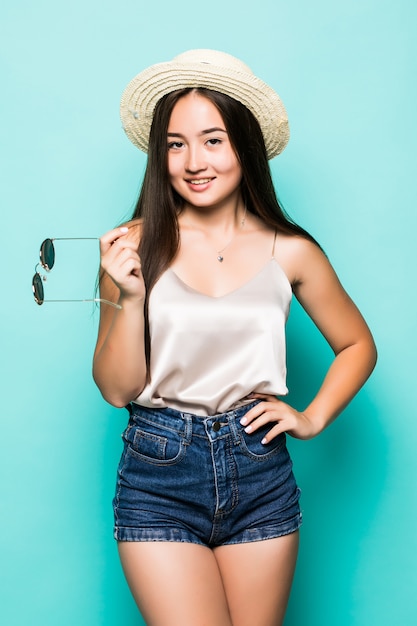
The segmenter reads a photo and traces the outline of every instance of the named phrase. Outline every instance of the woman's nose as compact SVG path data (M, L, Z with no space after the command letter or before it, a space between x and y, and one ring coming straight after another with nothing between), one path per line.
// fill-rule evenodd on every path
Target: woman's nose
M187 157L185 165L187 171L195 173L206 169L207 165L201 150L199 147L190 146L187 152Z

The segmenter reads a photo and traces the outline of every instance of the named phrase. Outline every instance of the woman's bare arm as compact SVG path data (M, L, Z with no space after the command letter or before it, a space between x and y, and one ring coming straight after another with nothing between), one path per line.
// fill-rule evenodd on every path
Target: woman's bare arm
M268 422L277 422L266 437L265 443L284 430L296 438L307 439L315 436L334 420L361 388L371 373L376 363L376 349L370 330L358 309L343 288L329 261L318 247L306 240L294 237L287 245L287 269L291 275L295 295L333 349L335 357L318 392L304 411L300 412L272 396L255 395L265 401L253 408L245 417L249 432Z
M146 379L146 368L144 330L144 311L145 289L138 252L138 238L136 230L122 227L105 234L100 240L101 254L101 270L100 293L101 297L119 303L123 309L119 310L103 305L101 307L98 337L93 362L93 373L94 379L104 398L112 405L122 407L139 395L145 385Z

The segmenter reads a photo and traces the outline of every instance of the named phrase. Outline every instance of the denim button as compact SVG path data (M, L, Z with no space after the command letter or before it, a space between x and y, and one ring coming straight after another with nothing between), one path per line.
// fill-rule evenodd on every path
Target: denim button
M219 431L221 427L220 422L216 421L217 422L214 422L212 427L215 432L218 432Z

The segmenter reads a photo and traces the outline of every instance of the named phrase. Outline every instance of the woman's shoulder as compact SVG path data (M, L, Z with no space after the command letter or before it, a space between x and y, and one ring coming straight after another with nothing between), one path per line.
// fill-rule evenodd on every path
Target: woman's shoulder
M282 250L291 255L304 256L316 255L317 253L324 254L319 244L307 236L300 234L290 234L277 231L276 234L276 250Z
M297 234L290 234L278 232L276 236L276 243L274 252L274 256L279 263L284 269L291 283L293 284L297 283L309 267L317 267L323 264L328 264L327 259L319 244L305 236Z

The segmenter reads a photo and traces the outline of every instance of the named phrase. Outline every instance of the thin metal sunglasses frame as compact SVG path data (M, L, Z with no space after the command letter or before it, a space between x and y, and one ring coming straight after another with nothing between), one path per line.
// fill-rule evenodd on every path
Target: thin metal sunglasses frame
M42 274L38 271L39 265L48 273L51 271L55 263L55 254L54 241L94 240L99 241L99 237L66 237L62 238L45 238L41 245L39 254L40 260L35 267L35 273L32 279L32 289L35 302L40 306L45 302L95 302L109 305L117 309L122 309L121 305L103 298L69 299L45 299L43 284L46 280L47 276Z

